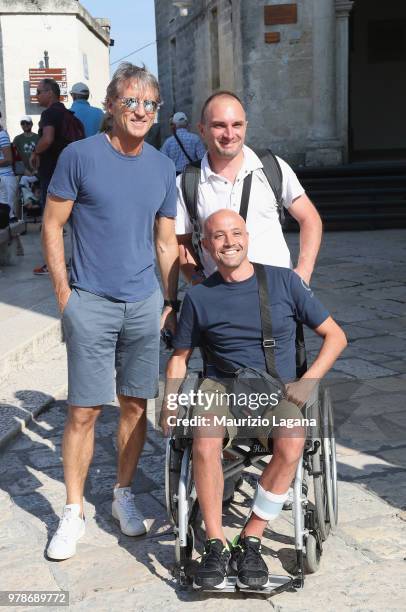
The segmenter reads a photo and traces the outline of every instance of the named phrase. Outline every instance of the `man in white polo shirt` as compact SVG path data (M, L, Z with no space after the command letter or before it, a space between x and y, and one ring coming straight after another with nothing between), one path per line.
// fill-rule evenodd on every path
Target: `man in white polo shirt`
M197 199L197 215L201 227L208 216L217 210L227 208L239 212L245 176L252 173L252 180L246 221L250 237L249 261L282 267L292 267L289 250L282 232L275 195L262 169L263 164L255 152L244 144L247 126L245 111L238 97L230 91L220 91L209 97L203 105L199 129L208 150L202 160ZM300 227L300 251L295 271L308 283L311 277L321 242L322 226L320 217L290 166L281 159L277 157L282 173L282 204L297 221ZM196 270L197 259L192 244L193 227L182 192L180 175L177 180L178 197L176 227L180 249L181 270L188 282L197 283L215 271L215 265L208 252L203 249L200 255L203 271Z

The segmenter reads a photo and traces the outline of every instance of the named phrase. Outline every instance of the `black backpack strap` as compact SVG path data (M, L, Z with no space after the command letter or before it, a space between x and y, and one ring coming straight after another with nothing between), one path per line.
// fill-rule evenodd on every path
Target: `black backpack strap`
M236 373L240 368L235 367L233 364L214 352L208 344L204 344L201 348L202 353L205 361L208 362L208 365L213 365L222 372L227 375L232 375Z
M246 223L250 195L252 180L252 172L250 172L244 179L242 194L241 199L239 213Z
M199 161L187 165L182 172L181 183L182 194L186 207L188 213L191 220L197 219L197 208L198 190L201 168L201 162Z
M192 234L192 243L195 253L198 269L203 270L200 254L202 250L200 235L201 237L201 229L198 217L197 209L198 191L201 169L201 160L187 165L184 169L181 176L181 189L187 212L193 227Z
M255 263L253 265L257 279L258 287L260 310L263 344L267 372L276 379L281 380L276 370L274 352L275 340L273 336L268 284L265 267L261 264ZM204 345L202 348L204 354L210 361L210 363L224 373L235 374L239 369L234 366L229 362L220 356L214 353L208 345Z
M283 225L285 218L285 213L282 201L283 177L281 167L276 157L270 149L263 150L255 150L255 152L260 159L263 165L263 171L274 194L276 200L278 213L281 225Z
M276 370L274 353L275 341L273 334L272 327L271 310L269 298L269 293L267 277L265 267L261 264L257 263L253 263L258 284L260 308L263 342L263 346L267 370L270 375L279 380L279 376Z
M296 348L296 370L297 378L301 378L307 370L307 358L304 337L303 325L301 322L297 322L296 333L296 338L295 342Z
M181 149L186 157L190 163L193 163L194 160L190 157L185 148L179 137L175 131L174 136Z

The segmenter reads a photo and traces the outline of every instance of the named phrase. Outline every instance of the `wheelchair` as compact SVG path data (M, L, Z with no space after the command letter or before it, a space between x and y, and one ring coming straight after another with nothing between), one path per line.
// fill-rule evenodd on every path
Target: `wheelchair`
M280 576L270 575L268 587L243 590L270 595L287 590L303 588L305 575L316 572L320 563L324 542L330 534L335 532L338 518L337 473L332 403L328 390L318 385L302 412L306 418L318 418L317 427L312 429L312 435L306 439L302 457L298 464L293 484L292 512L294 527L294 543L296 554L296 568L292 575ZM175 574L180 588L191 588L192 579L188 573L195 545L195 531L199 510L192 469L192 439L187 437L187 432L174 428L167 440L165 468L165 487L167 514L174 528L175 540ZM267 464L263 458L272 453L257 441L237 439L227 451L235 460L223 462L224 482L232 480L232 486L247 467L254 466L264 468ZM181 393L189 393L197 390L201 376L201 372L190 372L182 384ZM217 593L238 591L235 576L229 576L227 587ZM177 416L186 418L190 415L191 407L186 405ZM311 500L308 493L313 493Z

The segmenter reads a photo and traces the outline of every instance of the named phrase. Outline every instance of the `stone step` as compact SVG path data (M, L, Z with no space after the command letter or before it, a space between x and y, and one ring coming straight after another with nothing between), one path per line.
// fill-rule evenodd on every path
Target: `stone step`
M41 360L27 364L25 368L16 370L9 375L6 381L0 385L0 448L21 431L29 421L36 416L52 402L66 397L67 385L66 351L64 344L60 343L41 355Z
M45 299L31 309L27 309L2 302L0 306L0 336L1 340L0 351L0 385L6 382L11 374L40 359L44 353L60 344L62 337L60 320L57 311L54 296Z
M60 317L56 305L52 285L48 276L34 276L33 268L44 263L41 248L39 230L39 226L28 225L27 233L21 239L24 252L24 256L15 257L11 265L1 267L0 284L0 385L4 384L10 374L41 358L42 354L54 347L61 341Z

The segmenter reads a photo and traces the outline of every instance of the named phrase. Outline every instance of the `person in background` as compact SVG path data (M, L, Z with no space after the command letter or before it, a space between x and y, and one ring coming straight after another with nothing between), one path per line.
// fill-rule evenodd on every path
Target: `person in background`
M86 138L94 135L100 131L101 126L104 116L102 109L90 105L88 101L90 93L88 86L81 82L79 82L74 84L70 92L73 100L73 103L70 109L83 124Z
M39 138L38 134L32 131L33 124L32 117L25 115L20 119L20 124L23 132L14 137L13 143L22 161L25 170L24 174L28 176L33 175L33 169L30 163L30 157L35 148L37 142Z
M188 119L185 113L181 112L176 112L171 119L171 126L174 136L168 137L161 148L161 152L166 155L174 161L177 175L179 175L188 164L200 160L205 155L206 151L204 144L198 135L188 131Z
M9 136L7 132L0 123L0 205L8 206L9 220L11 223L17 220L16 210L15 207L17 183L13 168L13 162L11 144Z
M39 139L30 158L30 163L33 168L38 174L40 180L41 194L40 203L42 211L44 210L48 188L59 157L62 151L67 144L63 134L63 121L67 110L64 104L60 102L60 88L57 82L53 79L45 78L39 82L37 89L37 97L39 105L46 108L41 115L39 125ZM32 270L35 275L48 275L48 267L44 264Z

